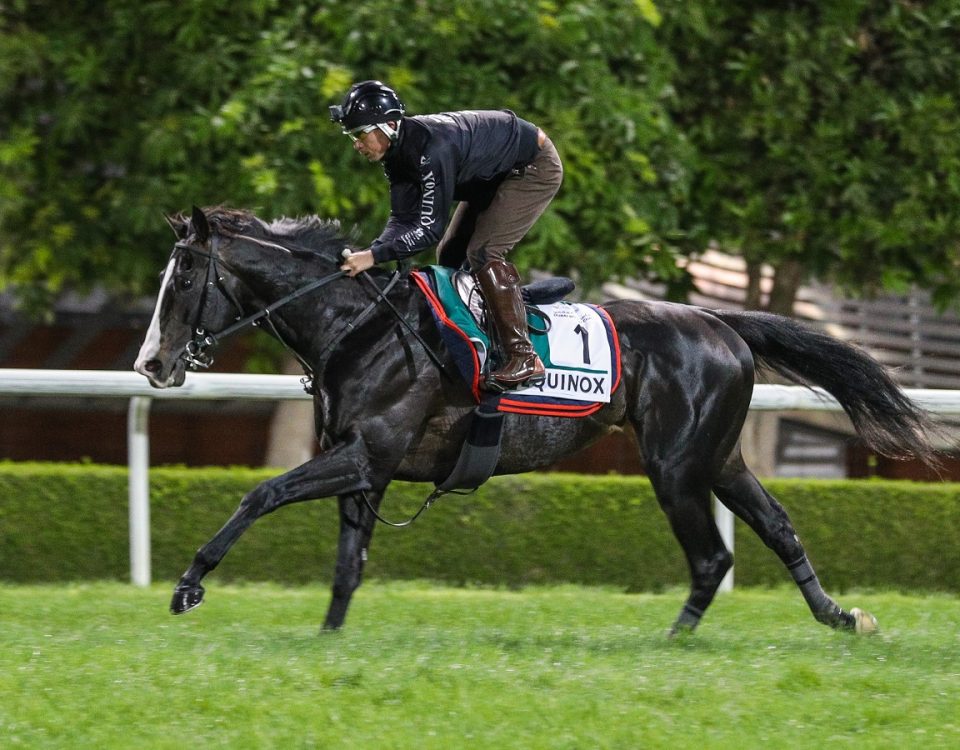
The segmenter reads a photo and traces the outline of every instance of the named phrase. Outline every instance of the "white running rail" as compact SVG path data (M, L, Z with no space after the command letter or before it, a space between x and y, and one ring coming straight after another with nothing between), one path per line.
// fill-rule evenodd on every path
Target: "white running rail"
M188 373L185 383L180 388L153 389L143 376L133 372L82 370L0 369L0 396L116 397L129 399L128 416L128 454L131 580L137 586L148 586L151 580L150 561L150 521L148 484L149 466L149 409L152 399L252 400L309 400L297 376L220 373ZM822 391L795 386L761 384L754 387L751 409L770 411L802 410L841 411L839 404ZM907 394L930 412L936 414L960 414L960 390L905 389ZM714 501L718 526L729 549L733 549L734 517L723 505ZM733 589L732 569L721 586L721 590Z

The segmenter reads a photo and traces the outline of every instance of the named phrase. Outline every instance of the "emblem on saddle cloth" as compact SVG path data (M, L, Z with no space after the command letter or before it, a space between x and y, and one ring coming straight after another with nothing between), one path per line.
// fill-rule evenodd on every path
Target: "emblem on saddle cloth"
M532 342L547 371L543 385L509 391L498 396L497 411L550 416L583 417L593 413L609 401L620 381L620 352L618 335L605 310L590 304L556 302L535 306L536 313L528 313ZM483 313L480 293L471 274L435 266L412 272L411 277L427 299L442 337L478 402L492 396L481 391L482 374L490 349L490 339L481 322Z

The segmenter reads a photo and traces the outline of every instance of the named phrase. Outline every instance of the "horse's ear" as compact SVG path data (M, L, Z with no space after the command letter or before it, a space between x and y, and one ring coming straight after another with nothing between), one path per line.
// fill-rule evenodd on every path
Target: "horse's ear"
M174 232L178 240L184 240L187 236L189 224L181 212L176 214L165 214L164 217L165 220Z
M210 229L207 218L201 209L193 205L191 220L191 224L198 241L202 244L206 243L210 236Z

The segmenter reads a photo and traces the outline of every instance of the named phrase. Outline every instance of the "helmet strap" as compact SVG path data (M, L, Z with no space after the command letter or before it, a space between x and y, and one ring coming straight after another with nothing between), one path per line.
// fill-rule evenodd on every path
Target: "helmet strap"
M399 117L396 122L396 128L390 127L390 123L386 122L377 124L377 127L387 136L391 143L396 141L399 137L399 133L402 120Z

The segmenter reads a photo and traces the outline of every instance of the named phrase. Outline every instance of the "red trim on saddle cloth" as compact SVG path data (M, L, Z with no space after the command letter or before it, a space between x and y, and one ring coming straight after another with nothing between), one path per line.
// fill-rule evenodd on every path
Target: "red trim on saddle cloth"
M605 406L607 402L580 402L568 399L524 395L517 397L511 392L506 392L501 398L499 410L505 412L535 415L577 418L589 416ZM621 353L619 336L608 312L598 306L589 304L605 321L608 338L612 353L611 372L611 395L617 390L621 379Z
M553 404L535 403L510 399L506 394L499 400L498 410L504 412L544 416L571 417L584 417L594 413L607 404L601 402L585 403L581 406L576 406L561 404Z
M606 320L608 333L614 355L612 365L615 370L613 377L613 383L611 389L611 395L616 391L620 383L621 377L621 351L618 332L608 312L598 305L591 305L592 308Z
M425 297L437 322L444 340L453 355L461 372L469 384L475 400L479 403L482 397L495 398L500 412L542 416L577 418L589 416L605 406L606 402L579 402L567 399L532 396L516 396L510 392L498 396L480 390L480 364L475 345L463 330L449 318L440 300L434 292L427 274L421 271L413 271L410 275ZM618 333L607 311L595 305L589 305L602 316L606 323L608 337L613 354L611 396L619 386L621 379L621 351Z
M420 271L413 271L410 275L416 285L424 295L438 324L449 334L459 338L461 341L460 352L454 352L458 366L470 386L475 400L479 403L481 398L480 385L480 363L475 347L468 337L447 315L442 304L435 294L425 274ZM468 352L472 362L472 376L468 377L461 364L464 354Z

